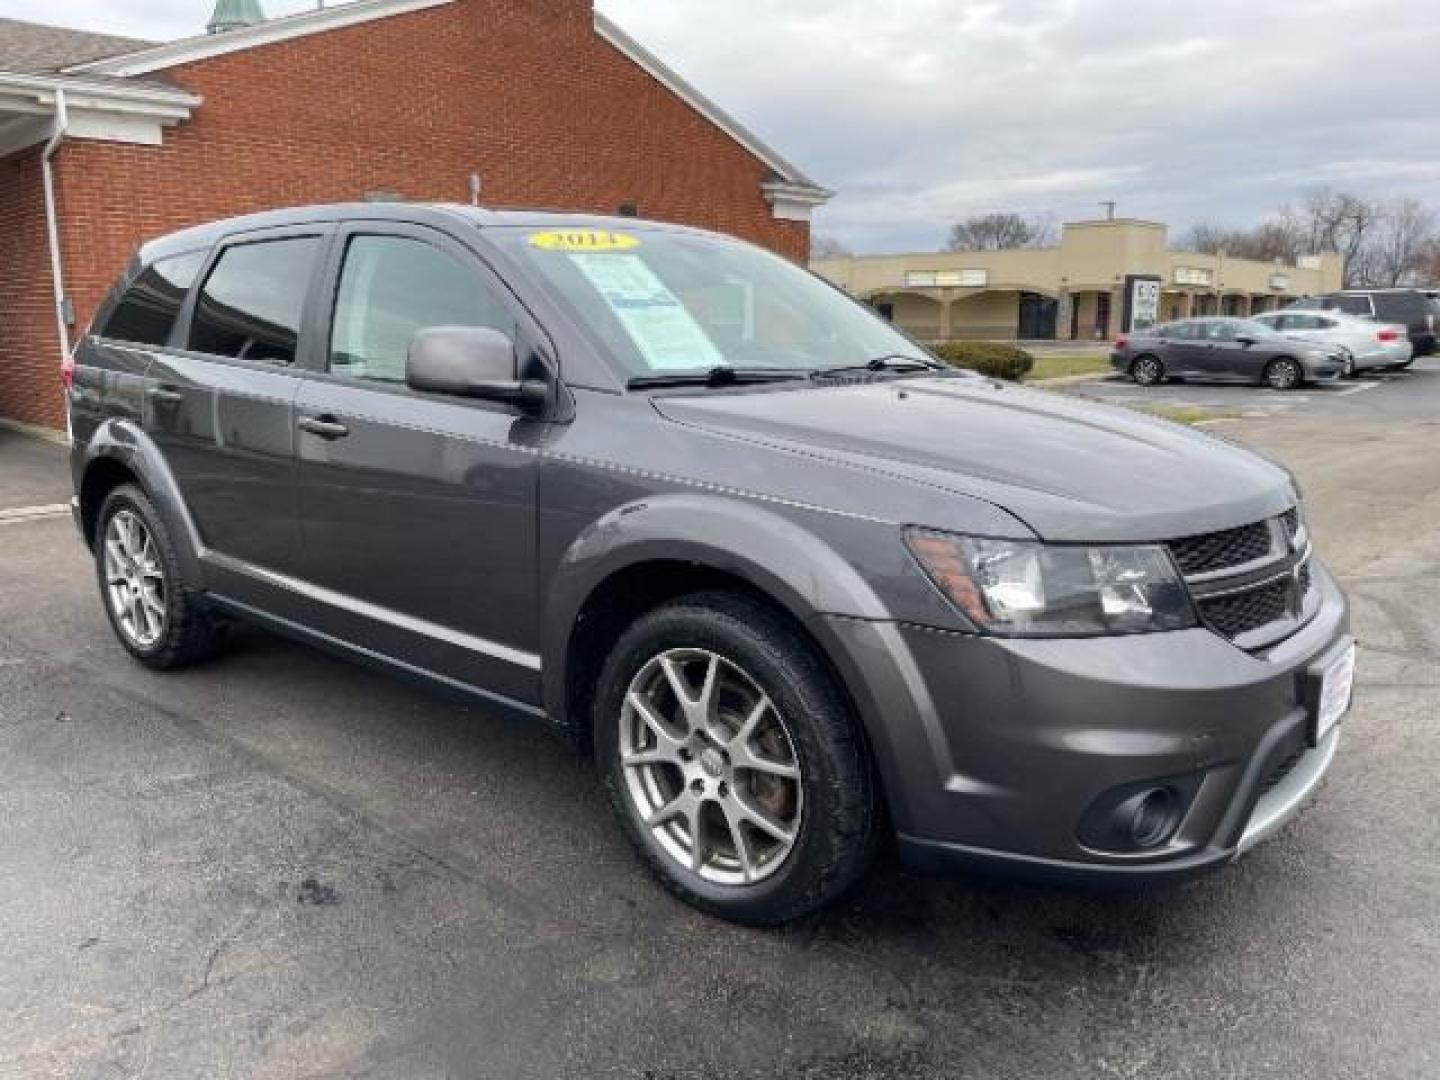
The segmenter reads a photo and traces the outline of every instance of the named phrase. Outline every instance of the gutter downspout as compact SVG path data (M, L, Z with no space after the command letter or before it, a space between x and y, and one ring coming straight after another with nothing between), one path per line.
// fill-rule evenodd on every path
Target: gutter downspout
M55 91L55 119L53 131L42 153L42 171L46 220L55 308L61 352L62 377L67 377L72 363L69 326L67 318L67 306L53 171L53 158L69 131L69 117L65 91L57 87ZM67 431L69 427L69 412L67 399Z

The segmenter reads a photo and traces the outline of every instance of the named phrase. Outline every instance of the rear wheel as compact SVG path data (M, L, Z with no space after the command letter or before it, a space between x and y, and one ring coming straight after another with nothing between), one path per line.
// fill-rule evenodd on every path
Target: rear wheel
M685 598L642 617L621 638L600 676L594 719L595 744L604 781L620 824L650 867L672 892L693 906L726 919L754 925L776 925L827 905L853 884L867 867L877 831L877 798L867 753L849 708L823 661L791 625L764 605L738 594L708 593Z
M1156 385L1163 381L1165 374L1164 364L1159 357L1151 354L1145 354L1136 358L1131 365L1131 376L1137 384L1144 386L1151 386Z
M96 568L106 613L121 644L140 662L155 669L172 669L210 656L220 644L221 631L205 610L200 597L185 584L173 543L164 522L142 489L126 484L114 490L103 503L97 521Z
M1286 357L1282 357L1272 361L1266 368L1264 374L1265 383L1273 389L1285 391L1296 389L1303 382L1303 372L1296 360Z

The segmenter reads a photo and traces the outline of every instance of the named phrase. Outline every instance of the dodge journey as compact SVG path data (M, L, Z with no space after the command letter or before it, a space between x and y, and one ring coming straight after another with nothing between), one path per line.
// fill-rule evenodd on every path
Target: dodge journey
M1278 829L1318 786L1338 747L1355 665L1344 597L1313 553L1302 500L1288 472L1232 444L1167 422L952 370L855 300L778 256L721 235L628 219L376 204L276 212L194 228L144 245L102 306L67 371L77 523L94 556L102 604L120 642L140 663L167 670L211 655L240 620L553 726L594 758L620 825L657 878L691 905L735 921L772 925L826 905L855 882L883 843L918 871L989 871L1080 884L1177 880L1226 863Z

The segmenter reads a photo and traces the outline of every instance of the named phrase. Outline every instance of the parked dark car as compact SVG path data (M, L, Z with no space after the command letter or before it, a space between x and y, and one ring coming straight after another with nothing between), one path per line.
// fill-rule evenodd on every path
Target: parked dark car
M1337 380L1345 370L1344 354L1336 347L1319 342L1308 342L1283 335L1261 322L1235 318L1182 319L1118 338L1111 352L1112 368L1131 377L1140 385L1152 386L1171 378L1218 380L1263 384L1279 390L1293 390L1308 382Z
M594 753L621 825L658 876L685 901L730 919L766 925L818 908L855 881L887 833L915 868L977 868L1077 882L1173 880L1225 863L1277 829L1316 787L1336 752L1354 666L1345 599L1312 552L1298 494L1287 472L1225 442L1155 419L947 369L863 307L779 256L709 233L630 220L375 204L280 212L189 230L144 246L79 347L70 388L76 521L94 553L105 610L123 646L141 663L164 670L211 655L239 619L552 725Z
M1437 352L1437 333L1440 329L1440 291L1432 289L1393 288L1389 289L1353 289L1307 298L1292 304L1292 308L1302 310L1337 310L1382 322L1405 324L1417 358Z

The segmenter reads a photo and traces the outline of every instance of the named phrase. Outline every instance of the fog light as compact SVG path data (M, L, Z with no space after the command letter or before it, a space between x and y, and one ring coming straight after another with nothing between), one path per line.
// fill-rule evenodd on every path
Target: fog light
M1135 853L1159 848L1172 840L1183 822L1186 813L1200 786L1202 777L1199 773L1186 776L1162 778L1128 784L1102 793L1088 808L1079 825L1078 836L1082 844L1095 851L1115 853Z
M1140 850L1156 847L1168 840L1178 824L1178 795L1171 787L1158 787L1135 794L1121 803L1115 812L1117 831L1127 835L1133 848Z

